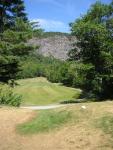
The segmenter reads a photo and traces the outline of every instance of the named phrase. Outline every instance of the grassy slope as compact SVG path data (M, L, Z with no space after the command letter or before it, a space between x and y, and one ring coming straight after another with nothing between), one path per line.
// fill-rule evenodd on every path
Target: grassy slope
M40 77L41 78L37 78L29 79L19 80L17 81L19 85L15 88L15 92L21 94L22 94L23 98L23 105L44 105L56 103L66 100L75 99L79 95L80 91L80 90L67 87L63 86L59 85L61 84L51 83L44 78Z

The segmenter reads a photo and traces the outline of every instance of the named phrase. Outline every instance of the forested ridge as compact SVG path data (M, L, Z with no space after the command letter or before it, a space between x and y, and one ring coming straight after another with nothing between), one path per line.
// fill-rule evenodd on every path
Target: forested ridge
M96 100L113 99L113 94L112 90L113 88L113 1L109 4L105 4L98 1L90 7L86 14L76 20L72 23L70 23L71 30L71 34L77 38L77 40L73 41L72 46L68 54L68 60L64 61L57 59L52 56L45 57L42 55L37 53L36 50L40 47L38 46L29 45L28 42L30 39L37 38L45 38L56 35L71 36L64 33L45 33L42 28L41 30L38 26L36 22L30 22L27 17L23 0L5 0L0 2L0 82L2 83L0 89L0 103L3 104L19 105L21 100L21 96L14 95L11 88L10 91L6 90L8 93L6 97L3 96L4 89L2 88L9 89L3 86L7 84L13 88L16 84L15 80L20 79L30 78L37 77L46 77L49 81L54 82L61 83L67 86L81 88L83 91L81 97L89 98L98 101ZM14 101L11 102L12 98ZM20 101L16 103L15 101ZM13 96L10 98L8 97Z

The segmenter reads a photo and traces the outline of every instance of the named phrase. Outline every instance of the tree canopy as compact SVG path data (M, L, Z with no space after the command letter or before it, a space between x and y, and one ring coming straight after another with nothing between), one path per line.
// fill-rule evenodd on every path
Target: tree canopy
M86 65L91 64L92 66L91 70L88 71L86 75L85 86L85 90L91 91L93 93L99 96L100 97L111 97L113 96L112 92L113 84L113 3L108 4L104 4L100 2L96 2L96 3L92 5L90 9L88 10L87 14L78 19L73 23L71 23L71 28L72 34L76 36L78 40L77 43L76 43L80 50L76 49L71 50L69 54L71 59L75 61L79 60Z
M24 1L22 0L0 0L0 33L1 33L5 30L12 27L15 23L15 18L22 18L22 20L26 21L27 19L27 17L25 11Z
M0 37L1 35L0 44L0 81L3 82L8 82L8 80L13 79L15 79L18 71L20 70L19 67L19 62L20 58L26 56L24 55L28 55L33 48L32 46L27 46L29 45L25 44L30 37L32 37L32 29L28 21L27 20L26 22L27 18L25 11L24 2L23 0L9 0L11 1L4 0L6 1L2 0L0 2Z

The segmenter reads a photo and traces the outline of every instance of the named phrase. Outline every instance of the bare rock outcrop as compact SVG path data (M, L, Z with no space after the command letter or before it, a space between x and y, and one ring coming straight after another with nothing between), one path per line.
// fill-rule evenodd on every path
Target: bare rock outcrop
M70 50L74 47L72 46L73 44L76 40L77 39L73 36L59 35L54 35L56 36L52 36L44 38L34 38L29 41L29 44L31 44L35 46L39 46L39 50L38 48L37 51L38 53L43 55L44 56L52 56L58 59L65 60L68 58L68 54L69 50Z

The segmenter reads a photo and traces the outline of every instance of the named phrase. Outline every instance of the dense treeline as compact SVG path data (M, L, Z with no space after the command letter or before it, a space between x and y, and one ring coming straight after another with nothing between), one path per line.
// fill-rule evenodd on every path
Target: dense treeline
M46 77L49 81L53 82L57 82L62 83L67 86L73 87L77 87L82 88L84 81L84 79L86 74L86 70L89 70L91 67L91 65L85 65L85 64L72 61L63 61L56 59L55 58L51 56L52 57L45 57L41 55L37 54L38 55L33 54L28 57L25 57L25 58L21 60L20 69L21 70L18 74L17 79L24 78L40 77L41 76Z
M70 34L68 33L56 32L42 32L42 33L40 37L41 38L45 38L57 36L70 36ZM39 33L38 36L39 38ZM34 34L34 36L35 36L35 35Z

